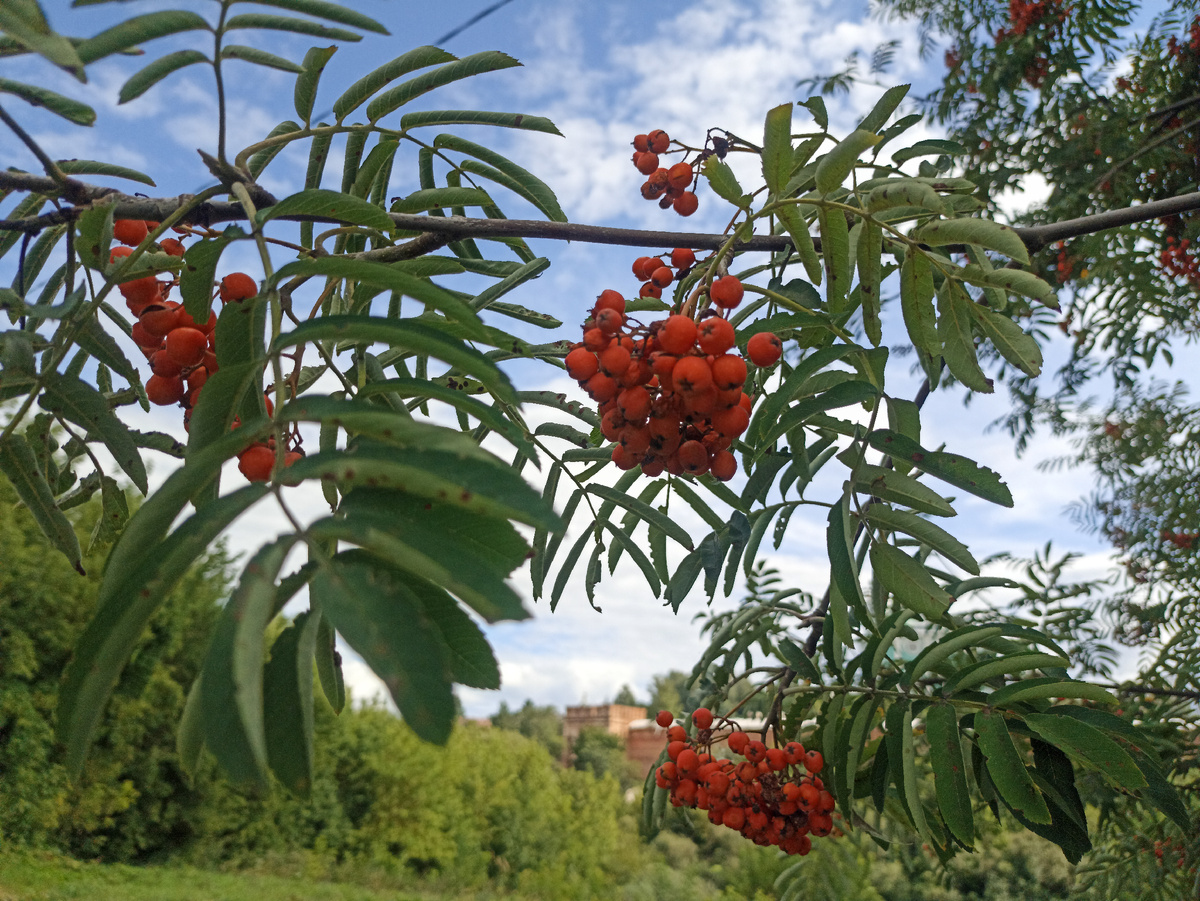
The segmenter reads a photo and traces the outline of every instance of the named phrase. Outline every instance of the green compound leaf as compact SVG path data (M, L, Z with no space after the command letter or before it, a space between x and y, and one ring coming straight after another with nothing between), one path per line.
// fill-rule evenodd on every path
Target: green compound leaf
M439 48L431 46L421 46L408 51L359 79L344 92L333 105L333 111L339 123L368 99L390 82L420 68L453 61L458 58Z
M335 44L325 48L313 47L308 50L301 65L301 71L296 80L294 91L294 107L299 119L307 125L311 122L312 111L321 76L331 57L338 49Z
M938 333L936 316L933 303L935 292L930 263L925 254L916 249L909 249L901 269L901 305L903 318L909 335L916 346L927 353L935 356L941 354L941 343Z
M712 189L719 197L736 206L743 207L748 203L748 198L742 189L733 171L726 163L714 156L710 156L703 162L702 171Z
M377 97L368 105L367 115L372 124L419 96L444 85L480 74L520 66L520 62L514 58L498 51L485 51L446 63L434 70L417 76L399 84Z
M292 61L260 49L243 45L230 44L222 48L221 59L234 59L246 62L296 74L300 74L304 71L302 66Z
M263 703L263 669L265 657L265 630L275 612L276 581L285 558L299 537L290 535L260 548L249 561L236 588L218 620L203 668L200 704L205 743L233 782L269 788L268 760Z
M95 123L96 113L92 107L45 88L8 79L0 78L0 92L16 96L34 106L43 108L78 125L91 126Z
M304 323L279 338L272 347L272 353L314 340L334 340L366 345L380 343L409 352L431 356L444 361L463 373L477 379L501 401L516 403L515 392L509 379L492 360L473 348L454 338L448 336L438 328L408 320L403 321L387 320L376 317L343 314L327 316Z
M991 393L994 389L993 383L980 368L972 330L972 309L975 305L958 284L948 278L937 293L938 313L937 330L946 364L952 374L967 387L982 393Z
M424 611L438 631L446 649L452 679L456 683L475 688L493 690L500 688L501 680L499 665L483 633L470 617L447 593L428 583L413 581L410 586L422 603Z
M206 322L210 312L217 266L224 249L236 236L231 235L198 241L186 249L183 256L183 267L180 273L180 292L186 312L198 323Z
M0 470L8 479L44 534L67 558L75 569L82 574L81 552L77 536L70 522L55 503L54 494L38 466L36 456L24 436L14 433L0 442Z
M1069 660L1062 655L1035 652L1009 653L1003 656L985 660L963 667L946 682L942 693L947 695L976 688L989 680L1005 675L1019 673L1048 668L1061 668L1069 665ZM995 702L996 693L989 697L989 704L1006 703L1005 698L1002 694L999 702ZM1019 687L1027 683L1023 681L1013 684ZM1005 692L1008 687L998 690Z
M979 711L974 720L977 743L986 760L987 771L1004 801L1015 811L1020 813L1031 822L1042 824L1051 824L1051 816L1044 799L1031 778L1025 764L1015 746L1002 714L997 711Z
M561 222L568 221L554 193L543 181L505 157L483 146L454 135L444 134L436 137L433 144L436 149L451 150L469 155L487 165L482 167L468 160L461 165L464 170L475 172L509 188L532 204L550 220Z
M384 210L359 197L326 189L315 188L303 191L286 198L274 205L258 212L259 224L284 216L295 215L305 215L325 217L340 222L366 226L390 233L394 226L391 219ZM295 266L302 263L318 262L316 260L301 260L288 265ZM276 281L284 276L277 274ZM350 260L339 262L360 262Z
M1053 745L1067 752L1073 757L1086 762L1098 770L1117 787L1130 792L1147 787L1147 781L1130 756L1111 738L1098 729L1080 721L1047 714L1026 714L1024 718L1029 725Z
M121 88L118 101L121 105L140 96L167 76L183 68L198 63L211 63L208 57L196 50L185 50L168 54L149 64L130 77Z
M544 117L502 112L457 110L433 110L407 113L401 117L400 127L403 132L416 127L456 125L484 125L540 132L561 136L560 132L550 119Z
M880 504L872 504L863 510L863 517L875 526L894 531L902 532L916 538L952 562L973 575L979 575L979 565L967 548L952 535L935 523L914 514L896 510Z
M972 304L971 312L983 335L988 338L1007 361L1030 377L1035 377L1040 374L1043 361L1042 352L1035 338L1027 333L1015 322L1002 314L988 310L977 304Z
M791 175L793 154L791 139L792 104L790 102L776 107L768 111L765 123L762 156L762 170L766 184L773 195L779 195L786 186Z
M919 443L897 432L887 429L876 429L867 436L868 443L873 447L889 454L896 460L902 460L935 477L967 492L1010 509L1014 503L1011 492L994 471L959 455L925 450Z
M132 17L80 43L77 48L80 57L85 64L162 37L194 30L212 31L209 23L197 13L186 10L164 10Z
M926 485L909 476L876 465L863 463L858 465L854 471L855 488L860 491L867 492L883 500L903 505L920 512L943 516L953 516L957 513L942 496Z
M881 137L870 130L860 129L851 133L821 159L816 168L815 179L817 191L826 196L839 188L854 169L862 152L880 143Z
M304 19L260 13L244 13L228 18L225 23L225 32L241 29L257 29L279 31L313 36L327 40L338 40L350 42L360 41L362 36L352 31L326 26Z
M270 648L270 659L265 665L262 678L266 749L268 762L277 779L289 790L302 797L308 797L312 785L314 760L313 743L313 689L314 659L321 615L305 611L280 634Z
M396 573L361 551L339 553L329 564L322 566L312 581L311 590L322 611L346 642L356 650L384 683L406 722L420 738L438 744L446 744L456 718L450 663L437 623L427 614L419 596Z
M59 170L69 175L96 175L120 178L139 182L153 187L157 185L150 176L130 168L106 162L80 159L56 160Z
M929 620L941 620L954 599L942 589L922 564L899 549L881 542L874 542L870 549L870 558L874 575L887 589L893 593L900 604L914 610Z
M806 275L812 283L820 285L823 277L823 269L820 256L816 252L815 243L808 229L808 224L795 204L783 204L775 208L775 213L789 235L805 269Z
M289 11L324 19L363 30L385 35L389 34L388 30L379 22L357 11L336 3L326 2L326 0L252 0L257 5L281 8Z
M1108 691L1096 685L1075 680L1066 680L1053 676L1047 676L1042 678L1026 680L1005 687L992 694L991 703L1008 705L1026 701L1053 698L1068 698L1083 699L1114 706L1119 704L1118 699Z
M911 235L912 239L930 246L942 246L954 244L974 244L1003 254L1025 265L1030 265L1028 252L1018 233L1012 228L986 219L962 218L936 221L916 229Z
M55 373L43 377L45 390L38 403L42 408L59 415L83 428L90 437L102 441L124 472L144 495L148 490L146 470L135 441L127 426L111 410L103 395L90 385L77 378Z
M858 126L858 130L877 132L885 125L889 117L893 114L905 97L912 85L908 84L902 84L887 89L870 112Z
M953 835L969 849L975 841L971 798L965 776L965 767L955 709L951 704L937 703L926 710L926 734L930 747L930 757L939 809L947 826Z
M472 306L452 293L399 267L368 260L341 259L334 257L321 257L316 259L300 260L287 264L276 272L276 281L296 275L320 275L328 277L343 278L388 289L400 295L412 297L431 309L442 311L461 328L465 337L485 340L487 333Z
M86 82L86 75L76 47L70 39L53 31L47 21L39 3L34 0L15 2L10 1L0 5L0 29L10 39L31 52L36 53L69 72L80 82Z
M107 702L123 668L155 610L224 529L270 491L264 484L250 485L215 500L186 520L165 540L140 541L164 530L184 504L191 493L190 487L215 478L221 461L255 438L251 435L238 435L210 449L203 458L178 470L132 517L110 555L99 592L97 612L80 639L59 695L58 734L67 749L67 768L73 773L81 772L84 759Z
M336 650L336 632L326 617L322 617L319 625L316 649L316 662L318 678L325 696L335 714L339 714L344 708L347 700L340 655Z

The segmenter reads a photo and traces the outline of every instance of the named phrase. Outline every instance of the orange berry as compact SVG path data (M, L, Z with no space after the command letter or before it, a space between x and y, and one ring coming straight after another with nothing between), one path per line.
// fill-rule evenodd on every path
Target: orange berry
M667 751L668 756L672 761L676 761L680 755L687 747L687 742L680 740L673 740L668 744Z
M149 360L152 371L154 375L170 378L180 376L182 372L182 367L168 356L164 350L159 350L152 354Z
M668 728L667 737L669 741L675 741L686 742L687 738L687 733L682 725L673 725Z
M781 357L783 348L780 338L772 332L760 332L751 337L747 344L747 354L754 365L760 367L768 367L774 365Z
M766 751L766 745L760 740L753 740L748 743L744 753L748 761L756 764L765 759Z
M603 308L596 313L594 318L596 326L604 333L608 335L615 335L620 331L624 323L624 316L619 312L610 308Z
M697 329L695 322L689 317L679 314L668 317L658 331L658 341L663 350L670 354L683 354L690 350L696 341Z
M110 264L115 264L117 260L128 256L132 254L133 250L132 247L118 246L112 248L110 251Z
M766 750L766 761L772 771L781 771L787 767L785 750L778 748L770 748Z
M796 766L800 765L803 760L805 752L803 745L798 742L793 741L787 743L784 747L784 751L789 765Z
M183 399L186 393L182 378L178 375L166 377L155 374L146 380L145 387L147 398L154 404L164 406L177 403Z
M630 365L631 355L629 351L618 343L614 343L599 354L599 369L608 375L616 377L622 375Z
M597 372L583 384L584 388L595 401L601 403L615 398L619 390L619 386L616 380L601 372Z
M639 297L646 297L661 298L662 293L662 289L656 285L650 282L646 282L641 287L639 291Z
M648 176L655 172L659 167L659 160L657 155L652 152L644 152L642 153L635 153L634 159L635 167L643 174Z
M743 753L750 740L749 735L740 729L731 733L727 740L728 747L733 752L739 754Z
M696 774L700 765L698 753L693 749L688 747L680 751L676 758L676 764L680 774L683 778L693 778Z
M656 154L664 153L669 148L670 140L669 135L664 131L660 129L656 129L647 134L647 140L650 151Z
M701 707L694 711L692 715L693 722L698 729L707 729L711 728L714 718L710 709Z
M198 329L190 328L174 328L166 337L165 352L167 356L182 367L186 368L198 365L202 360L207 349L207 336Z
M171 302L163 304L156 304L146 307L139 316L139 322L147 333L153 337L159 339L163 338L178 326L178 304Z
M138 315L148 305L161 301L162 297L160 285L155 276L148 276L122 283L117 288L126 300L127 306L134 315Z
M685 394L701 394L712 386L712 370L705 359L697 356L688 356L679 360L672 372L672 381L677 392Z
M721 450L711 456L709 470L714 477L721 481L729 481L737 473L737 464L735 456L727 450Z
M609 289L602 291L593 307L593 317L602 309L610 309L624 316L626 303L624 298L619 292Z
M250 482L267 481L274 466L275 452L263 444L255 444L245 450L239 457L238 469Z
M685 248L676 248L672 251L671 258L671 264L678 270L690 268L695 263L696 259L695 253L691 249Z
M727 309L732 309L740 304L744 295L744 289L739 279L731 274L713 281L709 291L710 297L715 304Z
M169 255L179 257L183 256L185 249L184 245L178 239L172 238L161 239L159 243L161 250Z
M731 807L724 812L722 819L723 824L728 827L735 830L741 830L745 824L745 810L739 807Z
M668 170L668 183L669 187L677 191L683 191L690 185L693 179L693 171L691 165L687 163L681 162L671 166Z
M721 435L734 439L744 433L749 424L750 416L740 405L736 405L714 413L711 418L712 428Z
M135 246L141 243L148 235L148 230L145 222L141 220L126 220L114 220L113 227L113 237L123 244Z
M632 143L636 151L641 152L649 152L649 140L647 134L637 134L634 138Z
M679 461L684 471L696 475L702 475L708 471L709 465L709 455L707 450L700 441L688 440L679 445L678 454Z
M804 760L804 764L807 770L815 775L821 771L823 767L823 755L818 751L814 749L806 752Z
M579 347L567 354L565 361L567 371L571 378L581 382L590 378L599 371L599 362L595 354L585 348Z
M703 352L714 356L724 354L736 344L736 336L734 328L726 319L719 317L711 317L702 321L698 327L697 343Z
M632 266L632 271L635 277L642 281L648 280L649 275L644 273L644 267L651 258L643 256L636 259Z
M673 282L674 275L671 269L665 266L662 266L654 271L651 275L651 283L661 289L665 288Z
M673 208L681 216L687 217L695 213L698 208L698 198L692 191L683 191L673 202Z
M660 727L667 728L671 726L674 720L673 714L667 710L660 710L655 719L656 722Z
M712 364L713 381L719 390L724 391L736 389L740 389L746 380L747 370L744 360L736 354L723 354L715 359Z
M258 294L258 285L247 273L235 272L226 276L221 280L219 292L221 300L225 302L237 302L254 297Z

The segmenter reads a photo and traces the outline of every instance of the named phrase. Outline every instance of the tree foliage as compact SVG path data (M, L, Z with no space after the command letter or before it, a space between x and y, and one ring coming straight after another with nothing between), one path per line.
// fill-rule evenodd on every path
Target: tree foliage
M1041 330L1061 309L1043 249L1070 240L1056 273L1096 241L1070 302L1080 328L1078 371L1094 347L1114 347L1114 372L1155 356L1170 329L1142 335L1140 323L1189 297L1186 271L1155 283L1144 248L1168 209L1178 242L1200 203L1168 178L1131 211L1115 186L1135 170L1122 162L1087 195L1079 142L1026 127L1069 123L1128 8L1015 2L1007 14L937 3L926 20L956 37L951 69L985 106L949 140L904 140L920 116L902 114L909 86L890 87L850 134L834 134L820 96L766 110L760 144L712 127L701 145L660 132L637 138L646 196L685 214L699 203L690 186L734 210L724 234L689 238L687 263L651 267L636 299L608 290L583 318L581 344L547 313L517 305L515 291L550 265L525 244L525 236L596 237L566 219L550 185L490 147L438 129L473 124L557 134L545 118L489 111L403 111L408 102L454 82L517 65L499 51L457 58L435 47L414 48L342 89L321 82L332 48L315 47L298 63L244 43L244 32L291 32L350 42L383 27L360 13L331 4L277 0L293 16L245 13L223 0L214 21L187 9L137 15L82 41L55 33L35 3L11 8L0 18L6 56L40 55L84 80L88 63L176 33L196 44L145 63L121 88L124 103L188 66L212 67L219 113L214 147L201 151L213 183L190 198L138 198L74 179L73 174L154 180L107 164L52 160L5 110L1 118L39 160L45 173L3 172L0 184L12 197L0 250L18 255L16 280L0 297L12 326L0 336L0 398L17 401L0 434L0 467L48 540L82 573L85 555L64 509L100 494L99 544L109 541L95 613L73 648L55 714L70 773L84 772L104 714L137 664L139 639L212 542L240 518L274 504L288 528L252 553L218 619L181 713L180 760L195 772L212 756L236 782L263 791L276 780L301 797L317 791L323 766L313 741L322 716L345 706L336 632L381 676L413 736L453 748L454 685L497 688L500 669L477 622L529 616L509 577L530 559L532 594L555 607L576 580L587 595L624 560L677 612L698 584L710 598L751 579L747 602L707 623L710 645L680 690L679 702L765 713L762 736L819 746L842 827L886 843L919 840L944 862L972 847L987 808L1058 844L1073 863L1093 847L1083 797L1191 833L1194 814L1178 792L1192 766L1186 729L1152 728L1095 677L1098 647L1012 609L971 614L963 600L1013 581L986 572L954 531L955 501L965 493L1010 508L1014 493L992 468L922 440L922 406L930 391L951 383L985 394L1002 378L1029 402L1042 366ZM231 60L295 73L294 114L250 147L229 149L225 65ZM395 826L392 788L358 814L367 851L435 868L462 854L432 806L416 803L417 832ZM779 550L797 511L821 523L829 556L829 587L814 593L774 583L755 567L768 532ZM995 192L1029 169L1039 152L1063 169L1052 221L1007 226L994 217ZM187 444L130 429L120 407L183 404ZM534 361L577 378L597 405L516 384L512 360ZM6 79L0 89L86 127L96 113L70 97ZM278 199L259 183L277 153L307 146L308 178ZM1107 105L1098 135L1151 120L1139 104L1145 89ZM248 795L232 795L222 821L231 842L253 843ZM288 498L300 484L320 485L330 513L301 523ZM221 256L236 241L257 249L262 277L222 273ZM913 399L895 389L899 348L911 348L926 381ZM1152 84L1170 99L1183 89L1196 48L1167 47L1181 74ZM183 460L159 488L148 492L146 449ZM570 776L542 798L513 797L512 818L529 804L570 806ZM304 589L310 608L277 635L269 624ZM1126 133L1139 155L1191 137L1182 124L1165 140ZM668 791L647 781L646 828L660 824ZM419 190L390 198L394 167L415 164ZM508 222L499 205L516 196L547 222ZM1067 602L1033 572L1025 604ZM362 766L405 767L436 751L418 747ZM324 183L325 161L335 148L345 158L339 191ZM144 379L126 354L131 342L146 351L155 375ZM149 494L130 516L117 477ZM1150 60L1168 20L1160 18L1138 54ZM658 248L662 234L604 237ZM933 112L954 115L952 77ZM702 729L692 736L706 748L729 731ZM703 523L697 535L680 525L680 509ZM683 161L653 170L660 147ZM333 94L332 123L311 121ZM134 326L109 300L124 295ZM493 850L510 863L523 848Z

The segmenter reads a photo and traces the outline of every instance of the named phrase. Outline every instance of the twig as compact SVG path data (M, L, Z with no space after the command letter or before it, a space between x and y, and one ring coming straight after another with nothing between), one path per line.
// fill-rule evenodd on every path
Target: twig
M517 237L639 247L684 247L718 251L730 241L727 235L634 229L534 220L500 220L390 213L391 222L400 230L436 234L448 242L467 239ZM1014 229L1029 250L1034 251L1060 240L1200 209L1200 191L1187 194L1055 223ZM115 217L162 221L192 200L192 195L164 198L143 198L119 194L113 199ZM246 221L245 213L239 204L226 202L201 203L180 220L188 224L208 226L221 222ZM76 207L16 220L0 220L0 231L38 231L76 219L80 210ZM13 188L54 196L66 193L54 180L24 173L0 172L0 189ZM783 235L760 235L732 244L736 251L780 252L793 247L790 237ZM110 189L78 183L73 191L82 200L92 200L115 193ZM362 258L395 259L396 247L363 252ZM336 218L304 215L279 216L286 221L339 222ZM965 248L952 245L944 250L957 253ZM819 238L813 238L819 251Z
M37 158L50 178L59 186L66 190L68 179L57 164L17 122L9 116L6 110L0 105L0 121L3 121Z

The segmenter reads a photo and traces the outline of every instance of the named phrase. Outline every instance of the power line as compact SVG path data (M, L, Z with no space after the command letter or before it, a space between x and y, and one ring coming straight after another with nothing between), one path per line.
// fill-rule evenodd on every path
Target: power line
M442 45L494 12L513 1L511 0L499 0L499 2L494 3L480 12L434 41L434 45Z

